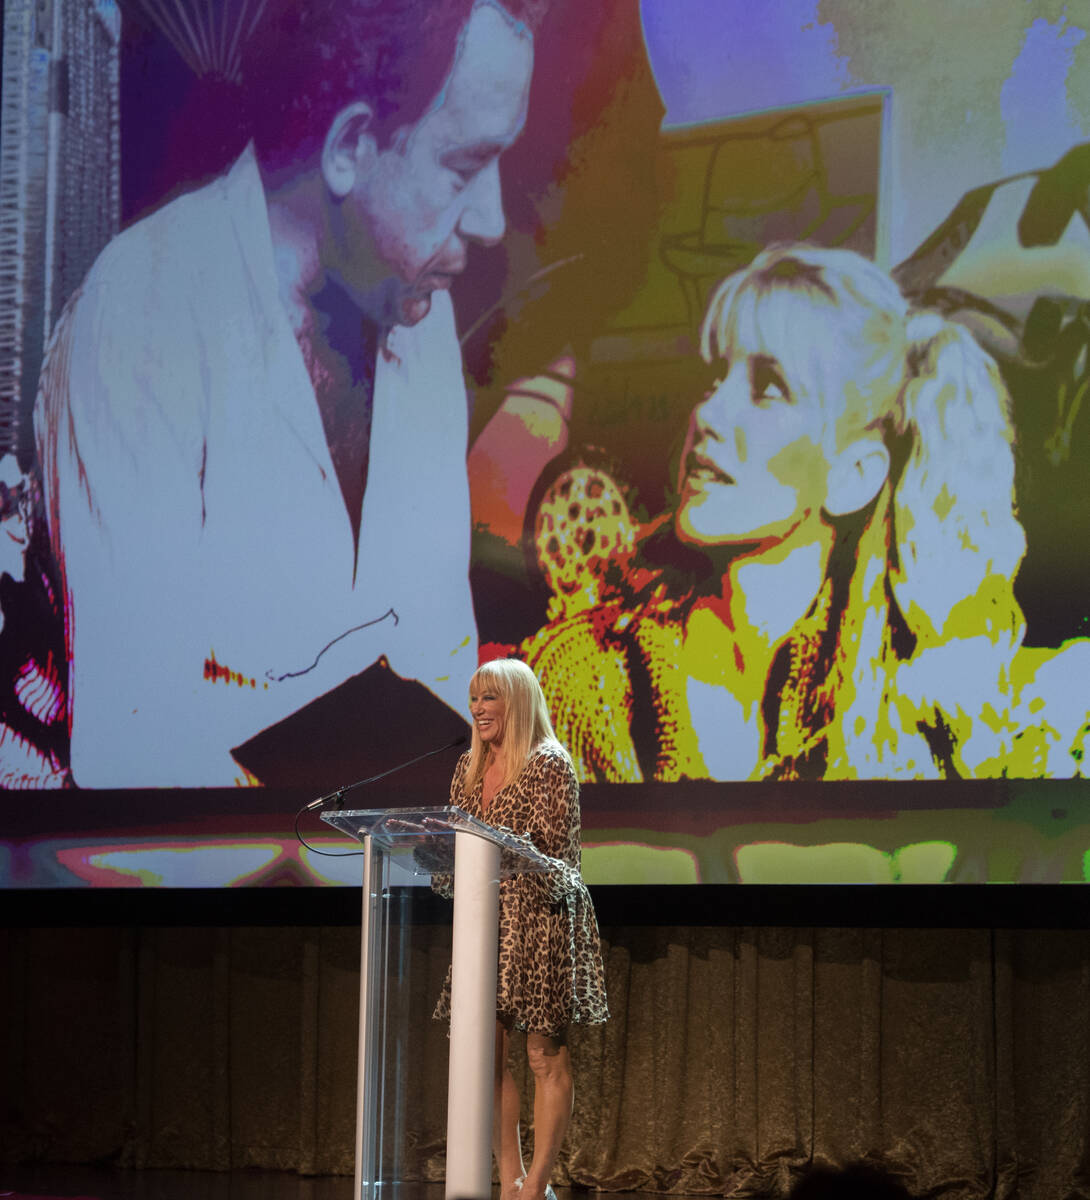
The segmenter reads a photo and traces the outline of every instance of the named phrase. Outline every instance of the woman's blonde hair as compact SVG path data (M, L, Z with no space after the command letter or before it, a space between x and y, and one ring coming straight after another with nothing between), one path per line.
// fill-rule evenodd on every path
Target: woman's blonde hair
M994 646L997 678L1002 679L1025 630L1012 586L1025 549L1025 535L1015 513L1013 436L1009 397L994 363L966 330L933 312L912 310L887 273L853 251L782 245L764 250L748 268L729 277L712 294L701 334L701 354L709 362L731 357L739 337L781 348L828 406L838 448L866 433L879 433L890 454L890 474L872 505L836 528L829 580L800 626L789 635L787 657L807 665L790 679L769 680L783 693L765 703L777 715L766 739L766 752L782 763L787 744L796 743L796 758L820 730L827 755L853 757L852 739L867 743L869 756L894 702L887 680L894 663L957 640L982 636Z
M506 786L514 781L526 765L532 751L543 743L549 743L562 750L555 735L544 695L536 675L525 662L512 658L501 658L486 663L479 667L470 681L470 695L478 694L483 690L494 690L504 702L504 735L505 775L501 786ZM474 722L466 781L467 789L471 791L484 773L492 754L491 747L482 741Z

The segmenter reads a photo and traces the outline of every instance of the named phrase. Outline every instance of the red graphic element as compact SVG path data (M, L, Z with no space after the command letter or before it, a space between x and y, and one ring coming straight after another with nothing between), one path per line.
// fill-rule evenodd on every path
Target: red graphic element
M478 665L501 658L516 656L517 645L513 644L490 642L479 644Z
M221 680L228 684L234 683L241 687L248 686L256 690L256 678L248 677L239 672L234 671L218 662L213 651L204 662L204 678L214 683Z
M16 695L24 709L44 725L49 725L56 721L62 710L64 698L53 655L50 650L43 668L34 658L28 658L17 673L14 683Z

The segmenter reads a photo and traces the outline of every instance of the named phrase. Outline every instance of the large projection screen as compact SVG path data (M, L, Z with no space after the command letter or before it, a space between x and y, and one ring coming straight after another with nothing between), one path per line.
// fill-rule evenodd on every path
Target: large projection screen
M1090 879L1090 800L1082 769L1090 716L1090 24L1064 3L684 0L380 1L354 26L327 0L4 0L0 224L0 887L22 889L359 884L358 858L319 854L295 838L297 810L350 784L352 807L443 805L467 718L467 681L479 661L515 654L536 669L582 782L584 873L591 884L1067 883ZM299 825L318 850L348 850L309 812ZM366 71L385 92L343 90ZM397 299L392 278L415 279L412 300Z

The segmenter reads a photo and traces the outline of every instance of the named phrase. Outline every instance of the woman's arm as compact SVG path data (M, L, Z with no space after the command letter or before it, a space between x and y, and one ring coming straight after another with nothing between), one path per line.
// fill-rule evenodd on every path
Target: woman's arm
M518 786L529 792L533 803L531 816L525 831L514 835L551 860L550 871L529 873L526 878L542 891L544 899L554 902L572 894L583 887L579 869L580 845L579 785L570 761L561 750L547 747L535 751Z

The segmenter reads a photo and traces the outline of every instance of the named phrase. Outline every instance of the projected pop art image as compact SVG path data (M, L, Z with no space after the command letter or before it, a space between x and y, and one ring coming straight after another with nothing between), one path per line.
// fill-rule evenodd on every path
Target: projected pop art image
M5 849L11 883L194 882L191 868L139 870L139 850L190 864L215 840L220 863L197 882L337 882L282 836L294 804L447 746L466 729L467 681L480 660L516 654L536 669L582 782L588 878L598 882L1084 878L1090 816L1080 785L1090 712L1090 482L1084 401L1090 380L1090 42L1073 13L1009 1L986 23L937 3L908 11L830 1L754 11L742 4L550 0L121 2L66 0L46 28L35 4L6 2L0 213L6 223L0 481L5 555L0 578L0 783L21 789L112 797L99 824L62 816ZM412 766L360 806L443 801L455 752ZM269 797L224 824L237 787ZM171 830L148 815L154 793L171 796Z

